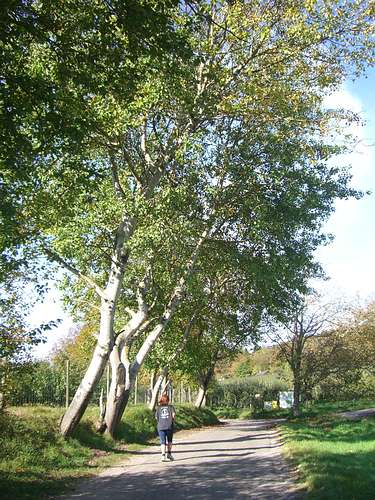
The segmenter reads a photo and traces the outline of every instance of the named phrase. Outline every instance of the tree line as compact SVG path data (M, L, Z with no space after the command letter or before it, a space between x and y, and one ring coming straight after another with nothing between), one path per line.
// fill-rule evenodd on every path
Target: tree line
M201 366L200 386L202 402L215 366L224 351L256 341L262 333L259 326L266 315L282 320L308 290L308 279L321 273L313 251L328 238L320 228L333 210L335 200L362 195L350 187L350 172L340 164L340 155L350 144L338 145L332 139L345 122L357 119L350 112L323 108L323 97L334 90L348 77L360 74L370 62L373 53L371 4L365 1L329 2L290 0L281 3L267 0L229 2L193 1L78 1L73 5L58 0L52 4L18 0L2 6L1 63L1 248L1 280L11 293L6 296L1 321L1 344L26 345L11 325L9 301L16 300L13 290L32 282L41 295L49 277L59 278L69 312L78 320L95 324L95 341L83 378L60 424L61 435L69 437L77 426L109 360L111 368L111 385L101 430L114 435L141 367L150 362L162 372L178 359L188 367Z

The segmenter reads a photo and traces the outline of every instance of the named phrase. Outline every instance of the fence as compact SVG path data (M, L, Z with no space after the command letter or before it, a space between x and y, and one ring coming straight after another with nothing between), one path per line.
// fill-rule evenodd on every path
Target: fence
M7 398L8 404L13 406L34 405L68 406L77 389L81 379L73 369L68 360L65 365L65 370L57 370L45 365L36 369L31 373L17 381ZM186 387L183 383L174 384L170 382L167 389L171 402L176 403L194 403L197 394L197 391L190 387ZM149 386L139 383L137 378L131 394L129 404L147 404L151 398L151 390ZM108 366L94 391L91 400L92 404L98 404L102 393L106 401L108 396L110 381L110 371Z

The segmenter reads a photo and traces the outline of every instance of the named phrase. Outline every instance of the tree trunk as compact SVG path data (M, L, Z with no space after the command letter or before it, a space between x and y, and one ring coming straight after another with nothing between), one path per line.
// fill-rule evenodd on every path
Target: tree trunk
M293 405L292 410L293 416L297 417L301 415L300 402L301 391L300 374L298 369L294 373L293 395Z
M199 408L204 407L205 407L206 403L206 390L202 385L199 389L197 397L195 403L195 407Z
M92 359L88 368L71 402L69 407L65 413L60 424L60 432L65 437L70 436L78 424L88 405L94 390L100 380L104 370L113 345L113 336L114 302L109 302L102 298L100 332L98 337L98 341L94 351Z
M111 373L111 381L105 417L105 431L113 438L116 428L116 422L120 421L125 407L129 399L131 389L130 370L129 371L130 364L128 356L129 347L126 343L122 348L122 360L120 356L120 345L116 343L110 355Z
M160 388L162 385L168 371L164 368L162 372L157 379L152 389L152 393L151 400L149 404L149 409L153 411L155 409Z
M183 300L186 281L193 271L200 249L207 237L211 229L207 228L203 232L190 258L186 264L186 268L174 289L159 321L146 337L135 358L129 369L125 368L125 375L127 380L125 389L121 389L122 380L118 379L113 385L113 392L110 391L110 400L107 405L108 409L108 413L106 416L107 432L112 435L115 433L124 412L129 399L129 393L134 383L136 377L145 359L157 340L168 325L181 301ZM141 327L142 322L138 328L133 330L132 335L136 334ZM126 396L121 395L121 391L128 391ZM116 358L118 363L120 359Z
M105 419L105 425L101 430L107 432L113 437L130 397L131 390L134 384L138 372L131 369L129 358L129 350L133 335L142 328L147 318L147 308L144 303L137 314L133 314L122 334L118 336L110 356L111 372L111 381L107 404Z
M300 390L299 385L295 383L294 385L293 394L293 399L294 397L292 412L293 412L293 416L297 417L301 415L300 402Z
M138 374L138 370L133 369L129 362L127 356L123 363L118 359L118 352L115 348L111 355L112 379L105 419L106 423L106 432L112 437L114 437L120 423L123 414L129 401L131 391L134 386L136 378Z
M214 367L210 367L206 373L202 376L200 377L200 381L198 394L195 403L195 407L200 408L205 406L206 404L206 395L208 387L214 373Z
M148 405L150 405L152 401L153 391L156 381L156 371L154 368L151 372L150 377L150 383L148 391L147 402Z
M136 225L136 219L129 217L125 217L118 226L116 235L116 239L112 256L111 265L106 288L102 290L97 287L95 287L101 298L100 319L100 328L97 343L89 366L71 402L60 423L60 432L65 437L69 436L73 433L89 403L94 390L101 378L113 346L114 342L114 332L113 327L117 303L121 288L128 254L124 250L124 246L133 233Z
M5 402L6 404L5 397L5 390L6 382L5 375L3 375L0 380L0 411L2 411L5 407ZM0 359L0 366L4 371L5 372L6 363L5 359Z

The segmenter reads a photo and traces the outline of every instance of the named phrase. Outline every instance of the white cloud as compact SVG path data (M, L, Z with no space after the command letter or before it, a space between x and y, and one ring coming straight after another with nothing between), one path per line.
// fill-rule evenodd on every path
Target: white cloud
M359 113L363 112L363 106L361 100L355 96L343 87L339 90L325 97L323 104L326 108L331 108L336 109L341 108L348 109L354 112Z
M335 241L330 245L318 250L317 257L324 267L331 280L328 284L320 284L319 289L335 289L340 295L369 295L375 292L375 269L372 263L375 244L375 225L372 215L375 211L375 195L369 195L358 201L353 199L349 200L341 200L336 203L336 210L327 223L324 230L335 235ZM374 154L367 138L371 136L371 122L375 118L364 111L365 107L361 100L346 89L343 88L325 99L325 106L331 108L344 108L353 111L369 121L369 125L352 124L345 130L358 138L358 143L352 153L337 158L342 165L352 164L352 186L358 189L375 191Z
M359 123L355 122L345 127L345 132L354 136L357 140L354 150L351 154L341 156L340 161L344 164L352 164L353 185L360 187L360 183L366 179L371 170L373 159L373 155L371 147L369 147L367 136L366 118L367 118L364 106L360 99L344 88L343 88L324 98L324 106L333 109L346 109L355 113L364 121Z

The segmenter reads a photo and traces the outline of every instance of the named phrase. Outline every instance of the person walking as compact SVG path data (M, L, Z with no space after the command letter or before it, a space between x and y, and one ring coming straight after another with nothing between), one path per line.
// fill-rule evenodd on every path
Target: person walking
M172 449L174 422L176 414L173 406L169 404L169 398L167 394L163 394L160 399L155 415L157 422L157 428L160 439L161 453L161 459L163 462L168 461L172 461L174 460L171 453Z

